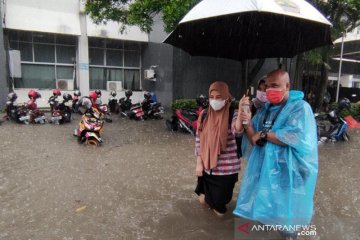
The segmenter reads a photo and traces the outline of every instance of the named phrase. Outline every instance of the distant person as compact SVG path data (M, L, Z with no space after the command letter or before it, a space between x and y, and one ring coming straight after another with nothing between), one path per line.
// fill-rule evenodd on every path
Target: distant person
M256 97L252 99L253 100L250 102L252 118L256 113L256 112L260 110L265 104L267 102L266 91L265 80L266 76L263 76L259 81L257 86ZM242 151L241 144L242 146L242 137L241 135L237 135L235 139L236 139L237 147L237 153L239 158L243 156Z
M251 110L252 116L254 116L258 110L262 108L267 101L266 92L265 80L266 76L265 76L259 80L257 87L256 97L252 99L251 104Z
M299 91L290 91L289 74L282 70L276 70L268 74L266 81L266 91L268 103L251 119L251 115L240 111L239 120L235 126L237 132L244 132L244 138L248 139L252 146L247 154L247 165L241 185L234 214L243 218L254 220L266 225L277 225L290 227L296 225L309 225L313 215L313 200L318 170L318 150L315 118L309 104L303 100L304 94ZM282 232L289 239L296 239L296 232L290 230ZM249 101L245 96L240 101L239 107ZM243 120L250 121L247 125L242 124Z
M307 94L306 99L308 103L309 103L312 108L313 112L315 109L315 104L316 96L313 90L309 90L311 91Z
M227 210L226 205L231 201L233 194L233 189L235 184L238 180L238 174L240 170L240 160L237 156L237 151L235 139L235 122L237 118L237 111L231 108L231 97L228 86L225 82L218 81L211 84L209 90L209 109L201 111L198 121L198 131L197 129L195 148L197 157L196 174L198 177L198 183L195 192L198 196L201 204L207 204L218 216L222 216Z

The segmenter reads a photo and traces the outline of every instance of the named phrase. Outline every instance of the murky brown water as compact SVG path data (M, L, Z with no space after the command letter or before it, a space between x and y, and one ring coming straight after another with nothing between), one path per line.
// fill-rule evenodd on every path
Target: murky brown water
M90 240L95 239L233 239L234 217L230 211L222 218L215 217L211 211L199 205L193 192L196 180L194 173L194 139L190 135L168 132L163 121L136 122L114 116L114 122L105 125L105 131L103 135L104 145L99 148L88 147L78 144L72 133L78 122L74 121L70 124L57 126L49 124L43 125L19 125L7 122L0 126L1 141L0 146L0 239L59 239L63 240L82 239ZM351 131L351 143L328 144L320 148L320 171L315 202L316 212L317 236L310 239L356 239L360 234L360 228L346 223L355 220L360 223L360 210L359 137L360 131ZM234 199L229 206L230 210L234 209L239 183L235 187Z

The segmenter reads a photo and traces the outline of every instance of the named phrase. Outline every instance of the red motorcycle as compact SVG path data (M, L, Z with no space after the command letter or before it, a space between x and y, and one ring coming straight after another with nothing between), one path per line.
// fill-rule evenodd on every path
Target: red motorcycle
M69 101L72 100L72 96L68 93L64 93L63 96L63 100L61 103L58 101L56 101L52 102L51 121L53 123L58 124L56 125L62 124L67 122L71 122L71 115L72 111L68 104Z
M44 113L38 109L37 105L36 100L41 97L40 93L37 92L33 90L30 90L28 94L28 96L30 99L27 103L27 108L29 111L29 117L30 123L36 123L43 124L47 121L46 120Z
M132 95L132 91L130 90L126 90L125 93L126 98L120 98L119 101L120 116L124 117L128 117L129 119L140 120L144 120L144 113L142 107L140 103L134 104L132 104L132 102L130 98Z
M197 121L199 116L203 109L204 109L208 107L208 100L204 95L200 95L196 100L198 107L197 109L177 109L176 108L175 113L171 118L171 120L166 120L166 125L169 130L174 131L179 131L188 132L193 135L197 134L196 133L197 127Z

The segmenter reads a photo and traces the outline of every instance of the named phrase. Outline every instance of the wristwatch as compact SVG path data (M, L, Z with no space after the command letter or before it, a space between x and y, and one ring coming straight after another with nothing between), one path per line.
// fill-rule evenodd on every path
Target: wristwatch
M263 130L260 134L260 139L263 140L267 140L267 132L269 131Z

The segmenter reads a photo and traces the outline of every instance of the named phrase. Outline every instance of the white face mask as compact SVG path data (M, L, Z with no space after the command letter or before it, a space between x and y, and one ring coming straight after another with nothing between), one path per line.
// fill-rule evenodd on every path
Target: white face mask
M225 105L226 104L226 100L220 100L210 99L209 102L210 106L216 111L218 111L222 109Z
M260 100L260 101L264 103L267 102L266 92L261 91L257 90L256 98Z

